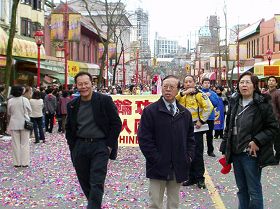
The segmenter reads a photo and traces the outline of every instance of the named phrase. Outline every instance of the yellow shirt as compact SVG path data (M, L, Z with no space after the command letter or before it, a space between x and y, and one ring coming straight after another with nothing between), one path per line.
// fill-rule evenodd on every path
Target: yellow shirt
M182 97L180 93L176 96L176 98L181 105L185 107L191 112L193 121L196 121L200 119L201 121L206 122L210 115L214 107L213 106L210 100L207 95L202 92L199 92L195 94L190 95L192 94L185 95ZM199 116L198 114L199 111Z

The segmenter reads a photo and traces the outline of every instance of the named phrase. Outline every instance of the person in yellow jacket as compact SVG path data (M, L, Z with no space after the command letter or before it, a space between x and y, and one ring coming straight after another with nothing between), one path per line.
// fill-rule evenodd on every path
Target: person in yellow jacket
M205 183L204 175L205 169L203 157L204 144L203 141L203 135L205 131L202 126L203 124L207 124L208 117L209 117L213 109L213 105L207 95L198 89L195 85L195 79L192 75L187 75L184 80L184 88L176 97L179 103L188 109L191 113L195 128L195 132L194 134L196 143L195 156L193 160L192 160L190 173L189 180L183 183L183 186L189 186L195 184L202 189L206 188Z

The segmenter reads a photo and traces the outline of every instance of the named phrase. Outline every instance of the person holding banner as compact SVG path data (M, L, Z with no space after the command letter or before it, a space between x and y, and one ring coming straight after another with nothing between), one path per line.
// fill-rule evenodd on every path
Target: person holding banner
M171 209L179 208L179 191L181 183L188 179L191 162L194 156L195 142L193 133L194 129L190 112L176 101L175 97L179 91L180 85L179 79L173 75L169 75L163 79L162 86L162 95L160 99L154 103L144 108L141 119L138 131L138 135L139 145L142 152L146 159L146 177L149 178L149 195L150 199L149 208L159 209L163 208L163 200L165 189L167 189L167 208Z
M79 72L75 77L75 83L80 94L79 96L67 104L66 138L68 143L71 155L71 159L77 174L78 179L82 189L88 201L87 209L100 209L104 191L104 184L107 172L107 166L109 158L113 160L117 158L118 138L122 125L117 109L111 97L97 92L93 92L92 76L86 72Z
M213 106L209 98L201 91L195 86L195 80L194 76L189 75L184 78L184 89L176 97L180 104L187 108L191 112L192 116L193 124L194 122L195 131L194 135L196 144L195 155L194 159L192 162L191 167L190 178L182 184L185 186L190 186L196 184L200 188L206 188L205 184L204 175L205 169L203 155L204 146L203 139L203 135L208 128L207 121L213 109Z

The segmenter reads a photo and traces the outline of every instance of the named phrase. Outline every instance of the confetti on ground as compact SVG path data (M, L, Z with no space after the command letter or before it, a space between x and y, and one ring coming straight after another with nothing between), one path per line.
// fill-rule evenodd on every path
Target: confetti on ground
M46 135L46 143L33 144L34 139L31 140L31 164L29 168L14 168L12 164L11 143L10 138L0 139L0 208L62 208L86 208L87 202L85 197L78 183L75 171L71 163L69 152L64 135L55 133ZM148 181L145 176L145 160L138 147L119 147L118 160L109 162L103 202L103 209L119 209L134 208L136 209L147 208L149 200L148 193ZM221 167L217 161L218 158L211 158L205 155L205 164L217 191L218 191L227 208L237 208L236 188L233 175L233 171L227 175L220 174ZM211 201L211 194L207 189L201 190L194 186L189 187L181 187L180 196L180 209L214 209L216 204ZM263 174L265 201L266 208L273 209L279 197L279 171L275 172L280 166L265 168ZM274 192L268 195L269 191Z

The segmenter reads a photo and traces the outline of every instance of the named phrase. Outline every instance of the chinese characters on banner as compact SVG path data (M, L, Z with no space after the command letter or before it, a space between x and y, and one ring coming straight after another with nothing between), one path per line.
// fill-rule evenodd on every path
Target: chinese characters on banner
M122 121L122 129L118 141L119 139L119 145L122 146L138 146L138 139L137 134L138 128L140 121L141 116L144 108L150 104L158 100L160 96L161 95L124 95L115 96L112 96L113 100L116 105L118 109L119 114Z

